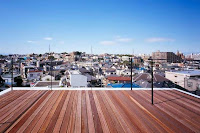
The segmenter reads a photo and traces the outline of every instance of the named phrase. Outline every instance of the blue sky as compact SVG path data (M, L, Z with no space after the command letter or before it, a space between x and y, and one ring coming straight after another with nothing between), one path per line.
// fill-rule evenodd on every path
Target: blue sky
M69 52L77 50L89 53L92 45L93 49L93 53L106 53L132 54L133 50L135 54L144 53L150 53L157 50L166 51L174 51L179 50L183 52L200 52L200 1L196 0L62 0L64 1L56 0L19 0L15 1L7 0L0 0L0 53L6 54L11 53L27 54L28 53L44 53L48 51L49 44L51 44L51 51L56 52Z

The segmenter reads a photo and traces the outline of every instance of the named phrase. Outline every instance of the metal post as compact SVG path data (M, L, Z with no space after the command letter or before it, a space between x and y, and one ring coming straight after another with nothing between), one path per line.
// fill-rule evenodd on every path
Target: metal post
M11 90L13 90L13 57L11 60Z
M52 65L52 58L51 60L51 64L50 68L51 72L51 91L52 89L52 68L53 70Z
M131 91L132 89L132 57L131 59Z
M152 76L151 81L152 94L152 106L153 104L153 77L154 79L153 70L153 60L152 58L151 67L151 78Z

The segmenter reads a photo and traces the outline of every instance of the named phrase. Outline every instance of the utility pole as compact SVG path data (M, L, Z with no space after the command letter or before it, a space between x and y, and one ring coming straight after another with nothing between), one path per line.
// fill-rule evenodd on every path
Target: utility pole
M92 59L93 61L92 56L93 51L92 50L92 45L91 48L91 71L93 71L92 68ZM92 74L91 76L91 82L90 80L91 89L92 91Z
M132 89L132 68L133 70L132 66L132 62L133 62L131 57L131 91Z
M51 60L51 68L50 66L51 72L51 91L52 89L52 68L53 70L52 63L52 58Z
M154 79L153 70L153 58L151 61L151 78L152 76L151 80L151 84L152 92L151 90L152 94L152 106L153 104L153 77Z
M49 55L50 53L50 43L49 45Z
M11 90L13 90L13 57L11 60Z

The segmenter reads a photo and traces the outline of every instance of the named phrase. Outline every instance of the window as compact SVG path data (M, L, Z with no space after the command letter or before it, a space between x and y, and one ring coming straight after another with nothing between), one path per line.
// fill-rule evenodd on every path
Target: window
M188 82L187 85L188 87L192 87L193 85L193 83L192 82Z
M200 90L200 84L197 84L197 90Z

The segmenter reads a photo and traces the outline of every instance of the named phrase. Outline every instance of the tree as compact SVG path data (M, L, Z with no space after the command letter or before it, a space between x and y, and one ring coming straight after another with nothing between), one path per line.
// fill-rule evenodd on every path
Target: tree
M21 77L22 76L19 76L14 78L14 82L17 82L17 86L19 87L22 86L23 81Z
M49 56L48 59L51 60L55 60L54 56Z

